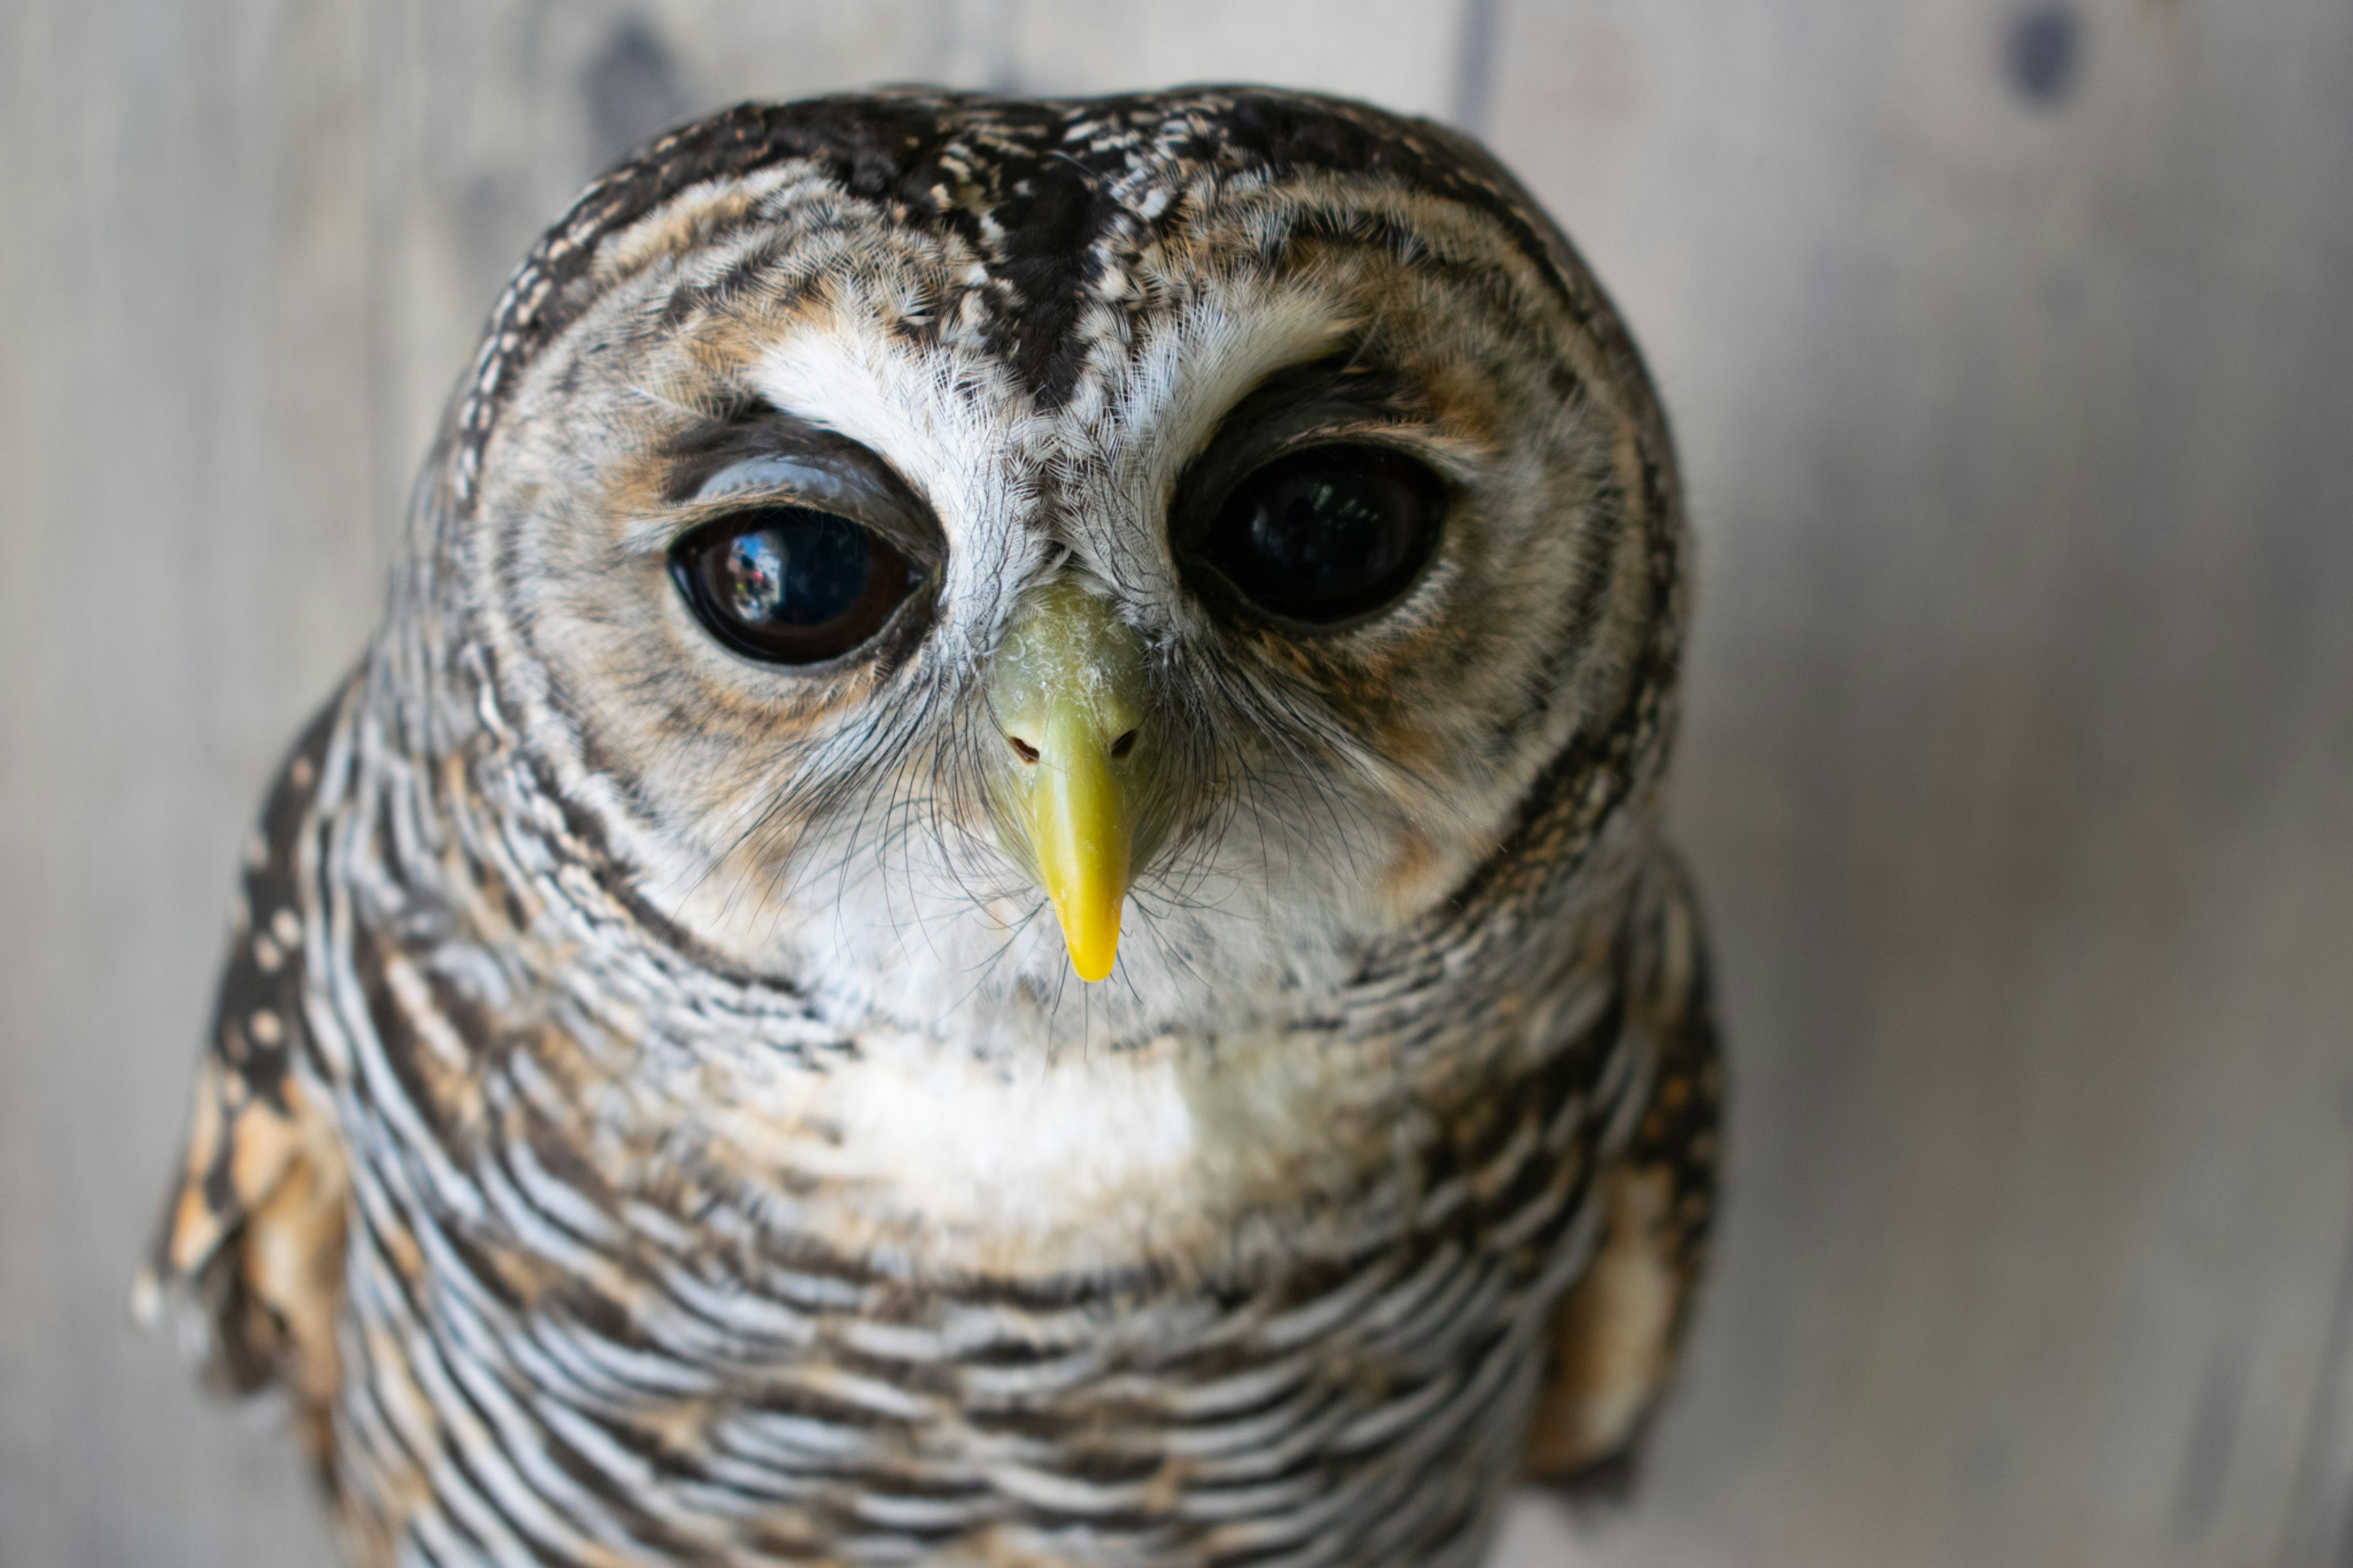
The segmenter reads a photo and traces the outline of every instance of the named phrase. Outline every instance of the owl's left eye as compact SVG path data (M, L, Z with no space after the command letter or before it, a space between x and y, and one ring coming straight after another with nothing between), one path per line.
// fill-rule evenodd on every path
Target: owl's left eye
M817 664L846 655L875 637L921 580L903 554L875 532L847 518L806 507L774 504L729 514L686 535L672 549L669 562L673 581L708 630L723 644L756 660L786 665Z
M1307 447L1269 464L1245 478L1223 500L1197 548L1200 558L1261 609L1305 626L1335 626L1392 603L1410 585L1431 553L1447 503L1445 485L1432 470L1401 453L1365 446L1337 444Z

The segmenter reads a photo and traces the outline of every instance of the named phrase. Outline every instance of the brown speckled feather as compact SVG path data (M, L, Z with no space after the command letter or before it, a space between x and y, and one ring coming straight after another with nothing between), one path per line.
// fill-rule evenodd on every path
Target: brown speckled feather
M152 1322L170 1299L180 1300L205 1353L208 1380L226 1392L249 1393L277 1382L295 1399L298 1424L322 1467L331 1454L327 1411L340 1380L334 1326L341 1304L348 1185L341 1135L298 1066L309 1051L307 960L312 910L302 868L322 766L347 691L314 719L282 767L246 850L241 893L233 911L230 950L220 983L209 1050L199 1068L184 1172L134 1289L134 1310Z
M1602 1237L1593 1263L1556 1310L1548 1335L1548 1372L1532 1426L1526 1462L1530 1476L1578 1489L1588 1478L1607 1484L1666 1390L1692 1310L1713 1222L1724 1085L1696 910L1680 870L1663 859L1634 918L1630 1017L1655 1062L1635 1134L1604 1183Z

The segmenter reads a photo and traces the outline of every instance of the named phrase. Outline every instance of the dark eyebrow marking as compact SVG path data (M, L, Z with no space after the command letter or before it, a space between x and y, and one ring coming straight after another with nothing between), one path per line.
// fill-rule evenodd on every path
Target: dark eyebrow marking
M670 438L662 453L669 466L662 483L663 500L674 505L691 500L712 477L739 463L763 458L786 457L805 459L879 489L893 502L914 516L928 516L931 509L886 459L863 445L816 423L748 396Z
M1321 405L1329 405L1335 416L1355 419L1411 419L1425 413L1424 400L1403 374L1378 362L1366 358L1360 349L1352 349L1272 373L1222 415L1209 445L1229 430L1248 430L1275 416L1294 416Z
M794 490L807 498L797 502L846 516L884 533L913 555L935 563L944 556L947 537L934 508L886 459L868 447L810 420L785 412L756 397L744 395L667 440L659 457L668 467L660 479L659 494L672 507L720 509L732 503L727 496L705 499L702 492L711 480L731 468L762 459L783 458L807 471L811 485L786 485L763 500L757 485L746 489L739 505L755 505L792 500Z

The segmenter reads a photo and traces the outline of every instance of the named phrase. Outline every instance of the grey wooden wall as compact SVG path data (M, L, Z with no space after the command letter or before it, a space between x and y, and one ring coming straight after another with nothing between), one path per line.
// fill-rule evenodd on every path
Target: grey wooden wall
M2344 0L7 0L0 22L0 1565L318 1563L324 1540L286 1443L260 1421L201 1403L169 1354L126 1327L122 1288L173 1154L242 824L276 751L361 644L411 465L503 272L578 181L653 124L725 100L913 78L1048 91L1239 77L1339 89L1482 130L1551 203L1625 305L1677 416L1705 573L1675 817L1714 912L1738 1090L1723 1247L1693 1357L1634 1507L1581 1537L1535 1503L1512 1521L1514 1563L2298 1565L2353 1563L2353 14Z

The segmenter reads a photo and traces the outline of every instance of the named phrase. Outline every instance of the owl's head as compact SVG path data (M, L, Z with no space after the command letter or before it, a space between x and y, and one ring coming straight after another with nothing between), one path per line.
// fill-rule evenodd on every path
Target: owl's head
M1300 95L1222 89L1060 103L902 93L738 109L660 140L596 184L533 252L501 305L426 487L392 640L431 645L451 723L491 702L514 757L602 860L597 873L707 961L793 979L831 1005L925 1027L950 1013L1020 1030L1080 1012L1121 1034L1247 1026L1255 1016L1317 1007L1395 946L1493 895L1573 880L1612 813L1625 835L1646 833L1676 653L1681 543L1667 437L1640 363L1608 305L1558 233L1482 153L1442 128Z

